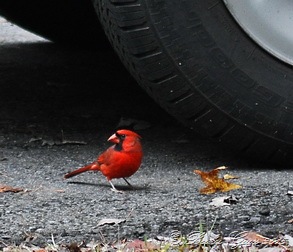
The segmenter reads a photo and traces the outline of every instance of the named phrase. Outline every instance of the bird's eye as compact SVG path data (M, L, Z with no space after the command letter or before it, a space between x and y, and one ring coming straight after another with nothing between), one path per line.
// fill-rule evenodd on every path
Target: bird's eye
M126 135L124 134L120 135L121 140L122 139L125 139Z

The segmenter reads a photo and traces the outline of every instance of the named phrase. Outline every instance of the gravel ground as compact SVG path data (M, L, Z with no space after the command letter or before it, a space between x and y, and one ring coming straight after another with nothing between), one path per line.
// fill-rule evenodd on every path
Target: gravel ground
M0 184L23 188L26 192L14 193L0 193L0 248L6 244L19 243L26 241L37 245L51 243L52 234L56 243L98 240L110 242L116 239L152 237L159 235L170 235L171 230L177 229L186 234L198 228L201 221L208 229L214 222L214 232L228 235L233 231L253 230L270 237L276 237L279 233L293 236L293 224L288 222L293 218L292 196L286 194L293 186L293 173L289 168L269 167L248 161L197 135L192 134L164 112L140 89L121 65L112 51L94 52L82 50L63 48L26 32L0 19L0 168ZM65 173L94 160L96 156L110 145L105 141L114 131L121 117L132 118L148 122L151 127L137 131L142 135L145 155L141 169L129 180L136 188L130 191L122 179L113 181L117 188L126 191L122 194L113 193L106 179L99 173L85 173L66 181L62 178ZM201 195L198 190L203 184L197 175L193 174L194 169L208 170L223 165L229 166L229 173L239 176L237 183L242 185L243 189L212 195ZM209 204L213 198L225 195L233 195L239 199L238 204L216 208ZM126 218L126 222L119 225L98 227L98 222L104 218Z

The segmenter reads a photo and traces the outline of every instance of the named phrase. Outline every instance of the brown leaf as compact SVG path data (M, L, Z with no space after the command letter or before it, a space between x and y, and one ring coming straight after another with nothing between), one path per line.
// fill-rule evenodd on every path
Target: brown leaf
M270 240L270 239L259 234L255 232L246 232L242 235L242 239L243 238L251 242L259 243L264 244L268 244Z
M16 193L24 191L22 188L13 188L13 187L1 184L0 185L0 193L7 192L11 192Z
M255 232L249 231L251 232L246 232L242 234L242 238L249 241L249 242L262 244L264 245L279 246L285 249L286 252L288 248L284 245L282 240L277 240L268 238L261 235Z
M144 241L142 241L137 239L135 240L130 242L125 246L126 251L130 250L131 251L141 251L139 252L148 251L152 251L160 249L158 248L160 247L155 244L150 242Z
M206 187L200 189L200 193L205 194L210 194L214 193L218 191L225 192L241 188L241 186L236 184L226 182L225 179L217 177L220 170L224 170L228 168L224 166L221 166L209 172L205 172L198 170L194 170L194 174L195 173L201 176L202 181L206 184Z
M81 252L80 246L76 243L74 243L76 242L72 243L66 246L67 248L70 252Z

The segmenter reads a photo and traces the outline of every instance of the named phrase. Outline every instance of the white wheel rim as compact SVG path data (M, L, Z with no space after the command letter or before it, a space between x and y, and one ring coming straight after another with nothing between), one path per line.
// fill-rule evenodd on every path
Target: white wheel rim
M293 66L293 1L291 0L223 0L226 6L236 21L251 38L260 46L268 52L279 59Z

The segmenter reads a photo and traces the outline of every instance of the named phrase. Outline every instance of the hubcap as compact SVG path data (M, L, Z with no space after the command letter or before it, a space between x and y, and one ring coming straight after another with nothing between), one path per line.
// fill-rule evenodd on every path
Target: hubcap
M226 6L236 21L249 36L260 46L268 52L279 59L293 66L293 0L287 0L278 1L274 0L223 0Z

